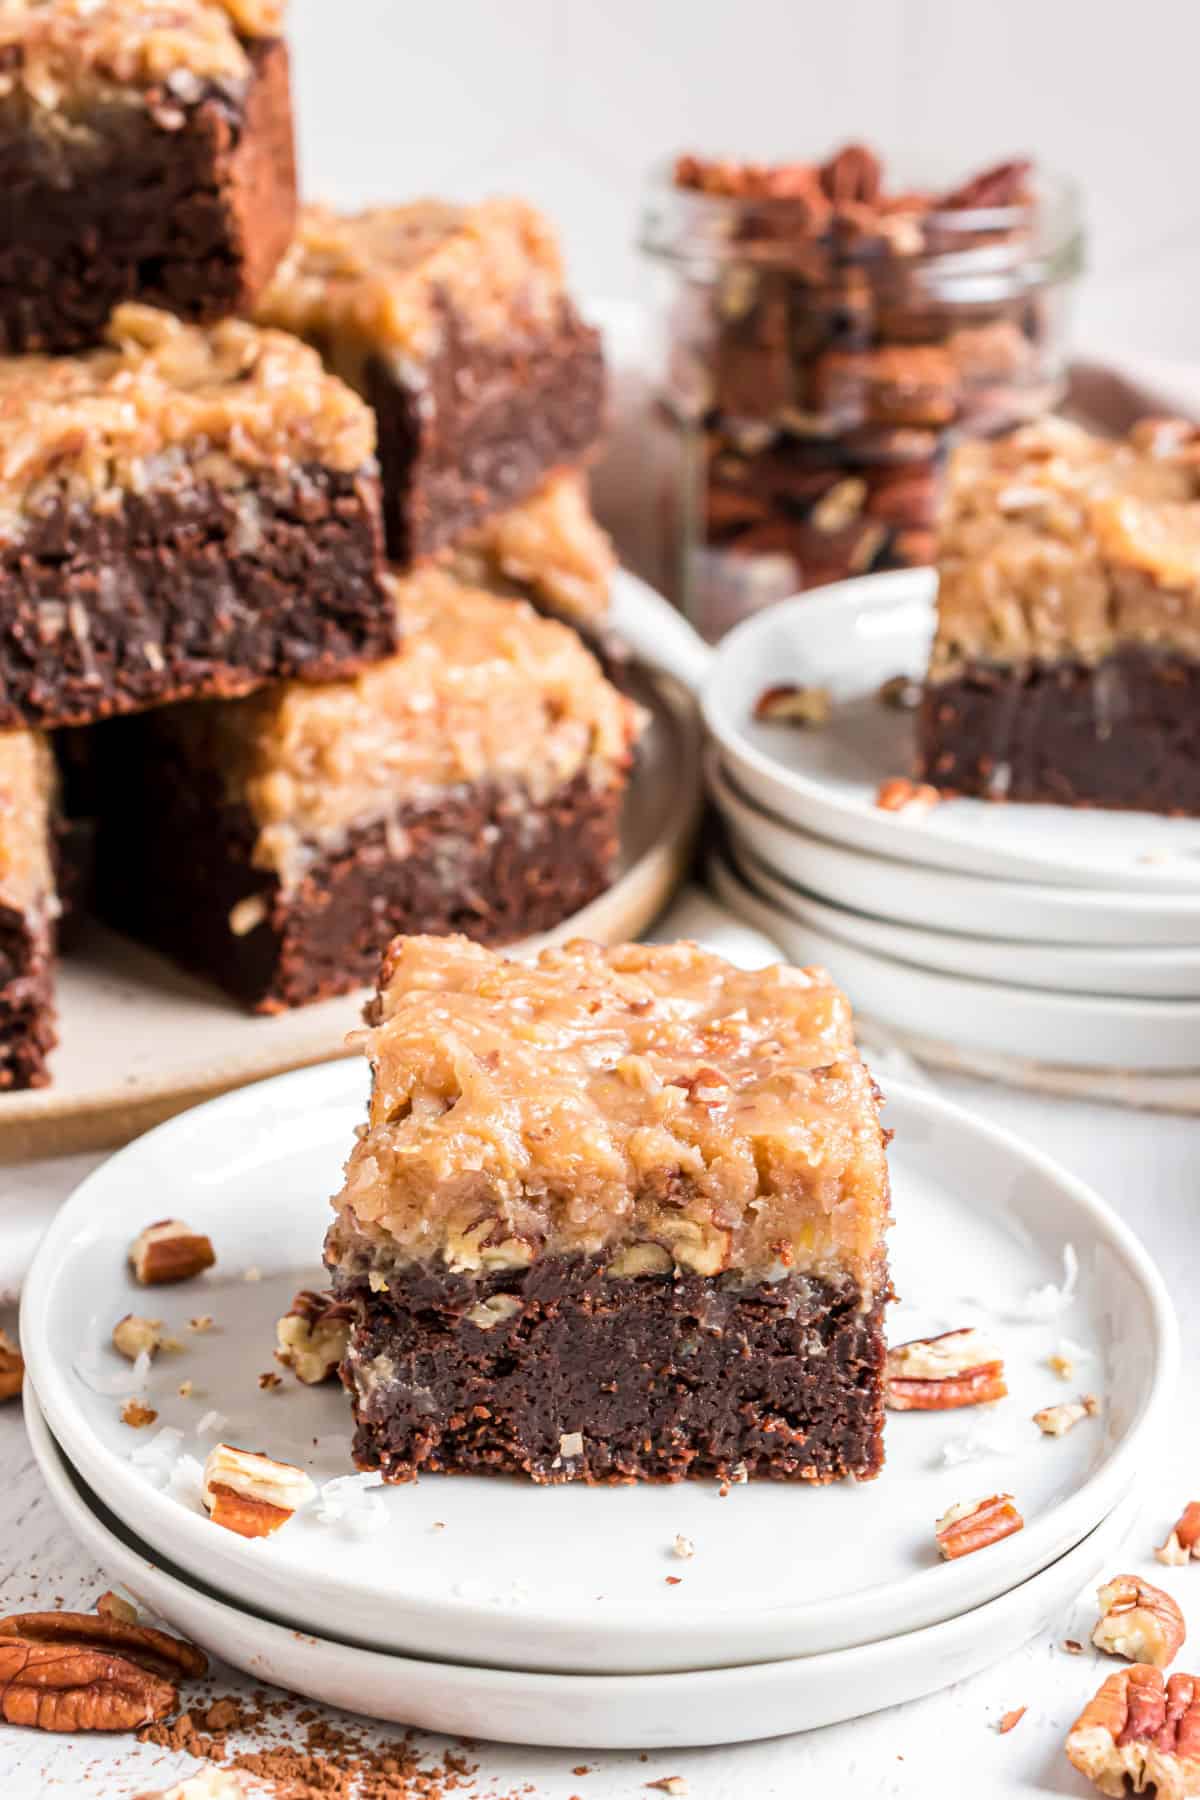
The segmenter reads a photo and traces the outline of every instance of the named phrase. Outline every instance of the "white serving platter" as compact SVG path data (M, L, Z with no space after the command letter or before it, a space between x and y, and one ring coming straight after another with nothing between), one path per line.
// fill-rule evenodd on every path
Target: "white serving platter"
M277 1072L345 1054L345 1036L360 1022L364 991L274 1016L252 1016L211 984L188 975L166 959L96 925L63 961L58 986L59 1045L51 1058L52 1085L43 1089L0 1095L0 1159L113 1146L209 1095ZM622 846L617 879L610 889L551 933L512 948L518 954L578 934L609 943L638 937L663 909L686 870L701 803L697 720L690 696L670 675L646 673L636 690L652 714L622 819ZM669 604L638 578L623 571L614 578L614 625L631 643L650 645L683 624Z
M914 1699L980 1672L1047 1628L1059 1635L1080 1590L1111 1566L1139 1515L1137 1492L1125 1496L1091 1534L1046 1569L997 1599L944 1623L856 1648L801 1659L717 1670L626 1676L522 1672L401 1657L282 1627L245 1606L232 1604L159 1557L95 1497L56 1445L28 1384L24 1404L32 1449L53 1499L74 1534L104 1571L140 1603L207 1651L258 1680L340 1708L400 1724L475 1739L583 1749L664 1749L741 1742L812 1729Z
M1030 1148L923 1090L889 1087L895 1215L892 1255L896 1287L906 1300L889 1325L893 1340L990 1318L1004 1341L1012 1395L992 1413L893 1417L886 1472L878 1481L813 1489L784 1484L642 1486L538 1488L518 1480L433 1476L381 1491L382 1527L368 1536L322 1522L311 1507L270 1540L249 1543L210 1524L194 1494L158 1490L135 1463L154 1430L177 1427L198 1459L222 1436L306 1467L320 1483L350 1470L348 1403L337 1387L259 1389L257 1375L272 1368L273 1326L295 1288L319 1281L318 1252L333 1190L365 1102L366 1066L339 1062L242 1089L169 1122L114 1156L79 1187L47 1231L24 1289L21 1331L28 1370L55 1436L88 1484L156 1553L243 1603L295 1627L391 1650L495 1665L583 1673L651 1672L762 1661L843 1648L950 1619L1011 1589L1076 1545L1112 1508L1151 1454L1173 1379L1176 1327L1160 1278L1130 1232L1093 1193ZM134 1235L167 1209L213 1237L219 1264L198 1282L150 1293L132 1286L124 1256ZM161 1316L187 1347L153 1365L145 1396L160 1417L145 1433L119 1420L130 1371L107 1345L113 1323L130 1310ZM953 1502L999 1490L1018 1495L1027 1528L972 1558L939 1564L932 1523ZM1064 1392L1043 1361L1063 1333L1091 1350L1086 1384L1104 1397L1104 1414L1059 1441L1042 1438L1030 1415ZM1027 1319L1028 1293L1060 1279L1067 1243L1078 1253L1079 1285L1059 1317ZM979 1466L945 1467L943 1447L981 1429L1004 1440ZM216 1329L196 1336L186 1328L193 1315L212 1315ZM697 1547L686 1563L672 1555L677 1534Z
M868 949L795 917L752 886L740 872L715 855L709 866L710 886L731 911L781 944L792 962L826 965L858 1009L884 1024L983 1052L1078 1068L1173 1073L1200 1073L1200 1000L1131 999L1057 992L941 972Z
M801 924L837 937L860 948L945 973L999 981L1036 989L1090 995L1159 999L1200 999L1200 946L1112 948L1083 945L1023 943L1011 938L992 938L911 926L831 904L775 875L733 831L731 835L735 862L755 889Z
M838 844L792 827L749 801L724 769L715 748L710 745L705 762L708 789L719 811L746 845L781 878L835 904L912 925L1053 944L1135 947L1200 946L1200 903L1190 895L1133 893L1006 880L925 867Z
M699 687L705 724L741 788L751 799L794 826L856 848L929 867L1001 877L1148 893L1189 893L1200 902L1200 819L1172 819L1150 814L953 799L917 818L883 811L874 802L881 781L913 773L913 715L888 708L878 698L879 685L893 675L923 675L933 626L936 577L927 569L860 577L767 608L736 627L712 654ZM754 721L755 704L766 689L786 682L827 687L834 701L828 726L808 731Z

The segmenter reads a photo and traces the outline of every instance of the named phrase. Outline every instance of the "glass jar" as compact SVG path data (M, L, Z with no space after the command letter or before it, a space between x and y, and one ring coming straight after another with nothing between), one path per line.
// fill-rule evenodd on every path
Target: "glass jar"
M767 168L684 159L653 183L640 241L657 269L661 411L675 440L660 501L667 553L663 582L710 641L763 604L828 581L930 561L941 468L950 443L963 434L993 434L1053 409L1063 394L1069 303L1084 256L1079 200L1074 185L1018 162L999 166L951 191L883 192L877 158L852 145L825 164Z

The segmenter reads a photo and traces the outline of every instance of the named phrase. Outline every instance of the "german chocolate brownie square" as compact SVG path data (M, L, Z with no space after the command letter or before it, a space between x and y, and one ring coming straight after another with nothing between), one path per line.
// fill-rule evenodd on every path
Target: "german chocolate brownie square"
M952 459L939 550L938 620L920 723L921 769L927 779L952 791L990 798L1200 815L1200 437L1193 426L1177 421L1146 421L1121 443L1099 438L1053 419L998 441L962 447Z
M21 1089L45 1085L49 1079L47 1058L56 1041L53 988L55 927L58 911L54 872L54 849L56 774L48 741L37 733L0 732L0 1089Z
M403 650L350 681L323 686L284 684L239 701L163 709L98 733L108 807L101 824L97 864L101 908L112 924L166 951L259 1010L280 1010L371 982L389 939L399 930L459 931L497 943L554 927L597 895L612 880L619 841L619 817L639 714L607 681L574 632L517 602L463 587L444 571L428 567L389 585L407 623Z
M398 638L394 605L383 584L382 533L372 417L360 398L324 370L316 354L293 338L232 320L202 330L167 313L129 304L113 315L110 346L78 357L0 359L0 727L72 725L186 696L243 693L266 680L291 677L325 681L393 651Z
M398 938L387 954L365 1044L374 1075L368 1122L351 1151L324 1251L336 1298L354 1320L341 1374L355 1406L355 1460L398 1481L423 1471L520 1473L542 1483L755 1476L821 1482L881 1468L888 1178L875 1089L855 1047L849 1005L823 971L778 967L747 973L692 944L604 948L578 940L519 964L458 938Z
M549 225L533 208L518 200L493 200L470 208L431 200L344 216L316 206L303 210L299 232L258 308L259 321L293 331L319 347L330 367L362 392L377 412L389 553L402 566L455 542L485 516L522 500L554 466L575 462L595 444L602 426L604 376L599 334L583 323L565 290L561 256Z
M69 351L97 344L113 307L130 298L169 309L194 322L208 322L249 307L273 271L294 230L296 199L288 56L281 37L282 0L6 0L0 11L0 351Z

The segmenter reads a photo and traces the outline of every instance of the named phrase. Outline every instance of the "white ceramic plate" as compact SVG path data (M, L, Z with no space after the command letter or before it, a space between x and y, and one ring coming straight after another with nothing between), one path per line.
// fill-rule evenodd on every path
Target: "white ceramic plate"
M912 772L914 719L879 702L879 685L893 674L923 674L933 623L935 576L926 569L861 577L765 609L736 628L720 645L702 683L701 703L705 721L740 786L751 798L789 822L833 840L902 860L977 874L1146 892L1184 891L1200 896L1200 820L1178 820L1147 814L952 799L917 820L881 811L873 801L880 781ZM802 731L753 721L754 706L765 688L790 682L828 687L835 699L830 723L819 731Z
M770 935L783 946L792 962L826 965L858 1009L885 1024L975 1050L1073 1067L1165 1072L1200 1072L1200 1001L1136 1000L1062 993L943 973L870 950L809 923L802 923L752 886L740 872L715 855L709 865L709 882L720 899L749 924Z
M736 863L757 890L797 921L871 951L945 973L1001 981L1035 989L1092 995L1163 999L1200 999L1200 947L1124 948L1034 944L909 926L830 904L780 879L743 844L735 830L731 835Z
M1175 893L1157 895L1008 881L905 863L833 842L796 829L750 802L737 788L711 745L705 762L708 787L715 804L740 838L780 877L838 905L909 924L1050 943L1126 946L1200 945L1200 907L1194 897Z
M90 926L81 944L63 958L57 1001L60 1043L52 1057L52 1086L0 1096L0 1149L8 1160L115 1145L214 1092L344 1053L346 1034L360 1023L363 991L273 1016L253 1016L210 983L189 976L168 960L98 926ZM623 816L620 863L614 886L555 930L512 949L516 953L579 934L611 943L637 937L664 908L686 869L702 800L697 765L700 730L693 700L673 679L640 680L638 693L652 714ZM689 630L669 603L637 577L620 570L613 583L613 624L649 666L659 667L652 648Z
M113 1323L131 1309L160 1315L190 1346L184 1354L160 1357L150 1375L148 1401L200 1458L220 1435L307 1467L320 1483L349 1470L349 1410L338 1388L260 1390L256 1376L272 1367L273 1324L297 1286L318 1282L317 1255L342 1160L363 1112L366 1067L336 1064L275 1079L194 1109L118 1153L78 1187L45 1235L23 1294L22 1341L31 1377L55 1435L89 1484L155 1551L242 1601L297 1626L391 1649L505 1666L605 1673L737 1664L845 1647L952 1617L1013 1587L1075 1545L1114 1505L1150 1452L1171 1379L1176 1328L1159 1276L1130 1233L1091 1192L1025 1145L922 1090L890 1091L895 1207L893 1273L906 1302L890 1323L893 1340L1000 1312L1013 1394L995 1416L907 1415L890 1420L888 1470L879 1481L811 1489L767 1482L732 1487L724 1498L710 1481L667 1486L538 1488L516 1480L435 1476L384 1492L384 1529L364 1538L303 1512L267 1542L248 1542L211 1525L197 1505L152 1487L129 1459L148 1439L119 1421L125 1369L107 1343ZM139 1228L169 1210L213 1237L219 1266L196 1284L146 1293L129 1282L124 1253ZM1063 1331L1096 1352L1087 1380L1106 1400L1105 1416L1052 1443L1029 1423L1033 1411L1061 1394L1041 1361ZM1003 1489L1019 1495L1027 1529L979 1555L939 1565L932 1523L954 1501ZM1061 1320L1019 1323L1028 1290L1058 1279L1068 1241L1081 1259L1080 1289ZM942 1446L982 1426L1005 1429L1005 1449L978 1467L944 1468ZM98 1394L78 1369L90 1354L118 1391ZM694 1539L696 1555L684 1563L671 1554L677 1533ZM219 1329L192 1337L185 1321L211 1313ZM225 1422L196 1432L209 1407ZM176 1394L182 1376L196 1383L192 1398Z
M1078 1546L1009 1593L948 1622L865 1646L796 1660L709 1671L636 1676L527 1673L398 1657L287 1629L227 1601L163 1561L106 1509L62 1456L27 1385L26 1419L34 1455L55 1503L73 1532L106 1573L143 1605L209 1652L259 1680L340 1708L401 1724L468 1738L585 1749L664 1749L741 1742L824 1726L914 1699L978 1673L1047 1628L1058 1631L1078 1593L1111 1564L1139 1516L1139 1499L1131 1493Z

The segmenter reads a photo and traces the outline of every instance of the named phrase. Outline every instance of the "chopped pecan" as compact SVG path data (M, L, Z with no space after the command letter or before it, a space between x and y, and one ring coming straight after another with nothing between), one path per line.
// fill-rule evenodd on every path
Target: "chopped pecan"
M96 1601L95 1612L103 1618L125 1624L136 1624L138 1620L137 1610L131 1603L111 1590L107 1590Z
M317 1492L310 1478L300 1469L221 1442L210 1452L204 1467L203 1498L213 1522L246 1537L268 1536L288 1522L298 1507L310 1500Z
M1012 159L981 172L941 199L937 204L939 209L950 211L984 208L1003 208L1027 203L1029 199L1029 181L1032 165L1028 159Z
M1034 1413L1033 1420L1044 1434L1056 1437L1064 1435L1084 1419L1096 1415L1099 1411L1099 1400L1093 1395L1088 1394L1081 1397L1078 1401L1055 1403Z
M142 1285L155 1285L178 1282L192 1278L215 1263L215 1254L210 1240L206 1235L195 1233L181 1221L168 1219L154 1222L141 1232L130 1247L129 1258L136 1278Z
M875 804L879 809L915 818L924 815L940 803L941 795L937 789L926 783L917 783L908 778L894 777L885 780L879 784L875 797Z
M1004 1735L1013 1730L1020 1722L1028 1708L1023 1705L1005 1713L998 1722L997 1729L999 1734Z
M123 1423L134 1429L141 1429L153 1423L158 1417L157 1411L147 1406L136 1397L130 1397L124 1404L120 1416Z
M143 1352L153 1359L162 1343L162 1321L128 1313L116 1323L112 1332L112 1343L117 1352L132 1362Z
M770 686L759 695L754 708L754 717L758 722L782 723L801 728L818 728L828 723L832 703L828 689L787 683Z
M1200 1559L1200 1501L1192 1501L1186 1506L1183 1513L1163 1544L1155 1549L1156 1560L1168 1566L1180 1566L1192 1559Z
M1164 1683L1161 1670L1138 1663L1109 1676L1075 1722L1066 1740L1066 1753L1073 1766L1113 1800L1125 1793L1127 1777L1135 1794L1154 1788L1160 1800L1186 1800L1200 1791L1200 1681L1189 1675L1175 1673Z
M346 1352L350 1333L349 1307L335 1301L330 1293L302 1289L294 1296L288 1313L278 1321L276 1328L276 1359L306 1385L317 1385L333 1377Z
M0 1403L14 1398L20 1394L23 1383L25 1366L21 1351L5 1331L0 1330Z
M1185 1622L1180 1608L1170 1595L1133 1575L1120 1575L1105 1584L1097 1591L1101 1615L1092 1636L1092 1642L1098 1649L1134 1662L1151 1664L1162 1669L1174 1660L1186 1637Z
M128 1731L165 1717L178 1703L178 1681L183 1676L198 1678L207 1671L207 1658L193 1646L159 1631L102 1615L60 1612L16 1615L0 1621L0 1714L7 1723L52 1731Z
M973 1329L959 1329L928 1339L913 1340L888 1351L886 1373L886 1403L891 1410L940 1410L992 1402L1007 1395L1000 1352L982 1333Z
M820 177L822 187L835 206L846 205L874 206L879 200L882 182L882 168L879 158L866 146L852 143L845 146L821 168Z
M952 1507L936 1521L935 1535L939 1550L944 1559L953 1560L992 1544L1022 1529L1024 1522L1011 1495L996 1495L974 1502L962 1503Z

